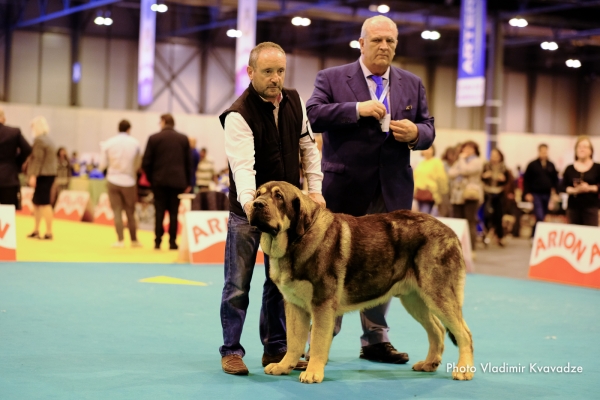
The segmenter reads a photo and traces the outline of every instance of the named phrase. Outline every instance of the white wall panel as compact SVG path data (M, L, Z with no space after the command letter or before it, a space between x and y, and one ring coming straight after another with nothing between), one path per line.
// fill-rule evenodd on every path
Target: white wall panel
M81 80L79 86L79 95L80 105L84 107L101 108L105 107L105 88L107 84L106 80L107 52L108 40L101 38L85 37L81 39L81 49L80 58L82 74Z
M553 95L552 112L553 134L561 134L573 135L577 134L576 129L577 101L575 92L577 85L576 79L567 76L563 77L553 77L554 83L553 88L554 92Z
M453 128L455 125L454 121L456 108L454 107L455 101L456 70L448 67L441 67L436 69L435 74L435 89L434 94L429 96L429 103L434 105L433 106L436 128Z
M4 77L5 51L5 42L4 40L0 40L0 99L4 98L5 93L4 86Z
M132 94L137 88L137 48L134 42L130 41L113 39L109 43L109 76L108 108L115 109L125 109L135 107L134 99Z
M314 83L316 76L319 71L320 62L318 57L303 54L301 55L294 55L288 54L287 64L286 83L285 85L296 89L305 102L309 99L312 94L314 87ZM287 75L291 72L290 76Z
M207 114L219 114L232 104L236 97L234 94L235 86L235 77L229 75L227 70L218 62L213 54L217 55L229 66L235 65L235 52L231 49L214 49L209 52L209 58L207 64L207 103L205 109Z
M596 135L600 136L600 80L596 80L591 83L592 87L589 96L588 118L587 125L587 130L589 135ZM597 153L600 155L600 146L595 148Z
M534 96L533 113L533 127L534 133L544 134L553 133L553 117L552 113L553 97L553 80L551 76L547 75L538 75L536 81L536 88Z
M64 106L68 106L70 102L70 93L71 71L70 60L71 56L70 47L70 39L68 35L49 33L43 33L42 38L41 82L41 104L45 105Z
M506 72L504 76L503 98L501 112L501 131L516 132L526 132L527 94L527 77L525 73Z
M10 98L11 102L19 103L34 104L38 103L38 88L39 80L38 73L39 59L40 37L39 33L16 31L13 35L13 41L10 71L11 75L10 80Z

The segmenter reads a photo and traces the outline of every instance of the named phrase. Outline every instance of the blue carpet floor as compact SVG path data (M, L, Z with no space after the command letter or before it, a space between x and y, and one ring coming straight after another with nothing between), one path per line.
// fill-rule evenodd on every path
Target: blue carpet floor
M251 370L248 377L229 376L221 371L218 349L222 339L219 312L223 268L211 266L68 263L0 263L0 399L290 399L362 399L442 398L447 399L597 399L600 391L600 291L537 282L473 275L467 278L464 313L473 334L477 372L472 382L455 382L445 364L457 361L457 349L447 340L443 363L437 373L418 373L411 370L411 363L423 359L427 351L427 339L424 331L406 312L397 300L393 301L388 317L392 342L398 349L409 353L412 361L407 365L395 366L368 362L358 358L360 327L358 314L346 315L341 334L334 340L324 382L318 386L298 383L298 371L283 377L266 376L260 363L262 348L258 335L258 315L264 268L258 267L254 276L250 307L242 342L247 351L245 361ZM159 275L205 282L208 286L167 285L140 283L140 279ZM583 373L569 374L530 372L530 362L542 366L582 366ZM482 373L481 363L500 367L503 363L526 366L523 373Z

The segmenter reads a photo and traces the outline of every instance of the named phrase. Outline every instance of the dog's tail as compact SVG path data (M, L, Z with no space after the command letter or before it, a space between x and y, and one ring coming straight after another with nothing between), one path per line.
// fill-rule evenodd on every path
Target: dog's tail
M455 346L458 346L457 343L456 339L452 332L447 328L446 329L446 330L450 339Z

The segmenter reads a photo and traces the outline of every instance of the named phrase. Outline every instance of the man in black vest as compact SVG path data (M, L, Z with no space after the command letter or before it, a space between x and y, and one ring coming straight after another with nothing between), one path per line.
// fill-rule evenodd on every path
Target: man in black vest
M247 70L251 83L241 96L219 117L225 131L225 146L230 168L230 210L225 256L225 282L222 294L221 310L224 344L220 348L223 372L236 375L248 375L248 370L242 359L245 353L240 341L249 301L248 295L260 238L260 231L249 225L246 214L250 207L257 187L269 181L276 180L285 181L298 186L300 179L300 157L308 182L309 196L324 207L326 202L321 194L322 175L320 165L320 155L310 129L304 104L295 90L283 88L286 68L286 56L282 48L274 43L266 42L258 45L252 50ZM262 362L263 366L281 361L287 350L284 307L282 295L269 277L269 258L265 255L266 278L263 289L263 297L260 318L260 335L264 348Z

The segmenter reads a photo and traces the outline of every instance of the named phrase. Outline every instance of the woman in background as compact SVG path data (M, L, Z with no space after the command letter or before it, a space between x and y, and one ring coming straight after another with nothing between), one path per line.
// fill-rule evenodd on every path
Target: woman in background
M34 231L27 236L30 238L46 239L50 240L53 238L52 229L53 210L51 204L51 191L57 172L57 152L54 144L48 135L49 131L48 123L44 117L38 116L32 122L31 126L34 139L31 155L28 164L27 172L29 185L35 189L32 201L34 209L35 225ZM39 228L42 217L46 224L46 232L42 238L39 233Z
M496 236L498 245L504 247L503 241L504 233L502 222L506 207L506 195L507 187L511 179L511 175L504 163L504 157L501 151L497 149L493 149L490 154L490 161L484 165L482 179L484 184L485 202L484 218L485 226L489 231L492 227Z
M68 187L72 171L71 170L71 166L67 152L64 147L60 147L57 152L57 173L56 178L54 184L54 192L52 196L52 204L55 204L58 197L61 191L69 189Z
M567 216L569 223L579 225L598 226L598 207L599 200L598 195L600 183L600 164L593 162L593 147L590 139L586 136L580 136L577 140L575 146L575 162L567 167L563 175L563 186L569 195L568 199Z
M415 192L414 197L417 201L420 212L431 214L434 205L440 205L443 195L448 193L448 180L444 166L440 159L435 157L435 148L432 144L431 148L421 151L424 160L419 163L414 171L414 178Z
M483 201L483 193L481 177L483 167L483 163L479 156L480 155L478 145L473 141L468 141L462 144L458 159L448 171L448 175L451 180L451 195L450 200L453 207L453 217L467 219L470 231L472 249L475 250L477 237L477 214L479 206Z

